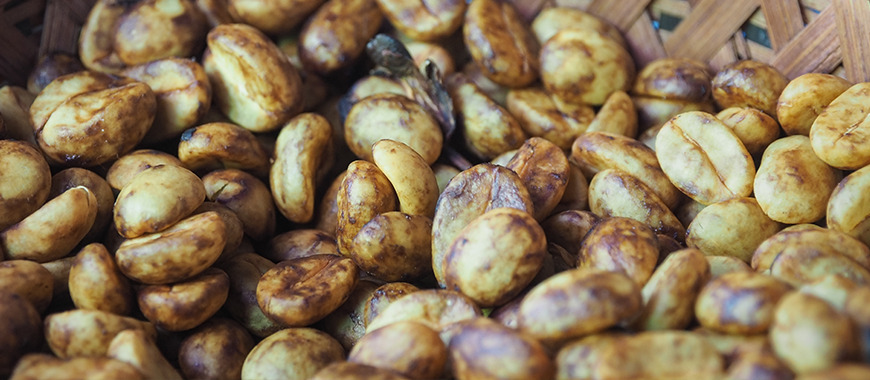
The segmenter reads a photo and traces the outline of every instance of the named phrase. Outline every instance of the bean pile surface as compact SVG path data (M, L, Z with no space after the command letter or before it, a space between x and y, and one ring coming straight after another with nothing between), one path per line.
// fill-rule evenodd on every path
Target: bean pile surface
M815 72L790 79L765 63L741 60L714 71L706 63L672 57L638 67L621 32L600 18L554 1L454 0L97 0L79 37L79 55L52 54L41 58L25 87L0 87L0 378L23 379L721 379L869 379L870 368L870 85Z

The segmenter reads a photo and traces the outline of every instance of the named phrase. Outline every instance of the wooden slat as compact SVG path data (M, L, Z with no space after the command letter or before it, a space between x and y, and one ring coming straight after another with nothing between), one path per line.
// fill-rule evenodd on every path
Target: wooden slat
M837 29L843 57L843 63L847 78L854 83L870 81L870 38L870 4L869 0L834 0L831 5L835 8Z
M736 52L737 50L733 40L728 40L722 47L714 56L709 59L709 64L710 68L717 72L722 69L725 65L729 64L738 60L739 58Z
M0 52L0 82L7 79L10 83L21 85L26 82L26 76L21 74L27 72L32 65L37 53L36 47L31 41L0 14Z
M734 46L734 51L738 58L738 60L743 59L750 59L752 56L749 50L748 43L743 33L739 31L733 35L732 39Z
M582 10L587 8L589 4L593 0L553 0L553 2L556 6L572 8L576 9L580 9ZM523 1L519 0L517 1Z
M813 9L820 12L826 8L830 4L830 0L801 0L801 4L806 8Z
M839 70L840 74L834 74L846 78L845 74L845 70L842 64L842 57L841 50L838 50L821 61L818 65L817 69L812 72L833 73Z
M739 30L731 39L727 41L715 55L709 59L709 66L715 71L719 71L725 66L741 59L741 56L747 56L748 50L746 47L746 42ZM693 9L698 6L701 0L687 0L687 2Z
M688 15L691 9L689 1L683 0L654 0L648 8L652 13L654 15L661 13L665 13L676 16L683 16Z
M626 42L627 42L635 60L637 67L640 68L653 61L658 59L667 57L667 54L662 44L658 31L653 27L651 18L648 12L643 12L638 19L625 35Z
M66 4L67 8L71 14L73 19L77 21L80 24L84 24L90 11L93 7L97 0L67 0L62 2Z
M770 39L773 50L778 51L782 49L789 41L803 29L804 24L801 6L799 0L761 0L761 6L765 17L768 35Z
M786 76L791 79L809 72L828 72L836 67L842 59L841 46L837 31L835 10L833 6L828 6L814 21L810 23L776 54L770 64L778 69Z
M775 53L769 48L750 40L746 41L750 57L755 60L763 62L770 62L774 56Z
M623 0L619 1L605 0L593 0L585 11L603 18L614 24L622 33L626 34L631 27L645 11L652 0Z
M17 5L3 12L5 19L13 24L15 24L26 19L36 17L37 19L41 19L41 15L45 6L45 1L28 1Z
M52 25L43 31L40 46L39 55L55 52L63 52L73 54L77 52L77 47L78 35L72 31L77 31L81 24L74 19L74 15L70 13L67 6L63 0L50 0L47 6L45 15L46 25Z
M713 57L751 15L758 8L760 0L733 0L729 1L711 0L701 0L693 9L690 15L678 25L673 34L665 43L665 48L670 56L694 59L706 61Z

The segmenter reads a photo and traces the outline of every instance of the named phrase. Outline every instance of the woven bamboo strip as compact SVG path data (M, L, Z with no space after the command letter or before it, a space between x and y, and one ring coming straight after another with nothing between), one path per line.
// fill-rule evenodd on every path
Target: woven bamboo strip
M698 3L689 16L678 25L673 34L665 43L665 49L670 56L694 59L706 61L713 57L717 52L740 28L743 23L759 6L758 0L734 0L725 2L717 0L703 0Z
M633 54L636 63L638 67L642 67L654 60L667 57L667 54L661 42L659 34L652 24L652 20L648 12L643 12L631 28L625 34L626 40Z
M803 29L804 24L801 6L799 0L761 0L762 11L765 16L768 35L770 39L773 50L778 51L782 49L789 41Z
M14 23L17 23L32 16L41 14L45 6L44 1L32 1L22 3L12 8L8 11L3 13L7 19Z
M784 47L773 59L770 64L778 69L790 79L809 72L832 72L842 60L842 55L840 47L840 40L837 34L836 19L835 11L833 6L829 6L814 20L809 24Z
M618 28L621 32L626 33L631 27L645 11L651 0L625 0L617 2L609 0L593 0L585 11L606 19Z
M31 37L21 32L14 26L29 16L21 10L26 10L32 12L39 9L31 5L22 9L14 8L9 12L0 13L0 53L0 78L15 78L28 70L32 65L32 57L36 56L38 50Z
M58 52L75 53L77 49L78 32L86 20L88 11L94 4L96 0L49 0L46 6L46 12L45 16L46 20L52 20L52 24L56 27L49 28L42 33L39 55L41 56L50 52Z
M847 78L854 82L870 81L870 32L870 3L866 0L836 0L831 3L835 10L838 35L840 40L844 66Z

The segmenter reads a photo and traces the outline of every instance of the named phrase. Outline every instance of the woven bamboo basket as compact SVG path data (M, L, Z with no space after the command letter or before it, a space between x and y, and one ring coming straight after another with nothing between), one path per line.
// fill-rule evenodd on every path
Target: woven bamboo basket
M834 73L855 82L870 80L870 46L870 2L865 0L567 0L512 0L523 8L531 9L555 5L579 8L609 20L625 34L639 67L657 58L670 56L692 58L709 62L714 70L736 60L753 59L769 63L791 78L809 72ZM23 84L39 56L52 51L76 53L79 30L95 0L0 0L0 83Z
M12 84L23 85L39 57L50 52L59 52L76 53L79 32L96 0L0 0L0 83L7 81Z
M870 80L870 42L867 38L870 27L870 2L863 0L731 0L727 1L713 0L628 0L618 1L598 0L586 1L564 0L610 21L623 31L639 64L667 56L691 58L709 62L714 70L735 60L752 59L769 63L791 78L810 72L838 73L855 83Z

